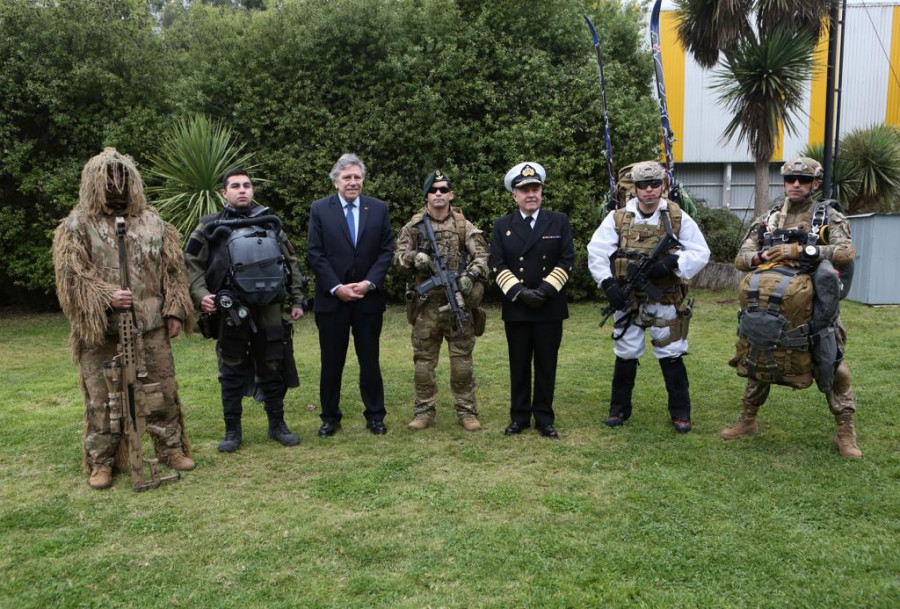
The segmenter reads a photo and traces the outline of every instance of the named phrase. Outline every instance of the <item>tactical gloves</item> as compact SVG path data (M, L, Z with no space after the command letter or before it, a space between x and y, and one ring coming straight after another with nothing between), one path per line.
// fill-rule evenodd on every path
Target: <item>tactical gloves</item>
M669 276L678 266L678 257L673 254L666 254L649 268L647 273L647 277L652 280L657 279L662 279Z
M419 252L415 254L414 265L417 270L424 273L435 273L435 267L431 256L423 252Z
M789 243L775 246L767 250L766 252L767 262L774 263L790 260L798 260L800 257L802 249L802 245L795 243Z
M608 301L617 310L624 310L628 303L628 299L626 294L619 285L615 278L610 277L606 279L601 283L601 287L604 291Z

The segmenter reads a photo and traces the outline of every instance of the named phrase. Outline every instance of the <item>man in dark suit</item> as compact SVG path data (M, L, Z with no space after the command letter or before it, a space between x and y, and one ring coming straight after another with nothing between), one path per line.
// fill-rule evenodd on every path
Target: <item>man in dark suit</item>
M546 175L544 168L533 161L515 165L506 175L504 182L519 210L496 220L491 242L489 263L504 297L502 311L508 345L511 386L511 422L505 431L505 435L516 435L528 428L533 414L536 427L542 436L554 439L560 438L554 426L553 400L558 352L562 336L562 321L569 316L564 289L574 263L574 248L571 228L567 214L542 209L542 188ZM534 383L532 392L532 363L534 371Z
M344 154L338 160L329 174L338 193L314 202L311 207L308 238L308 262L315 275L315 296L313 309L318 329L321 355L320 398L323 423L318 432L321 437L333 436L340 427L342 415L339 405L342 377L351 329L360 369L359 385L368 430L377 435L386 433L383 383L379 361L379 344L385 305L384 281L393 253L393 233L386 204L380 200L361 195L365 174L365 165L355 154Z

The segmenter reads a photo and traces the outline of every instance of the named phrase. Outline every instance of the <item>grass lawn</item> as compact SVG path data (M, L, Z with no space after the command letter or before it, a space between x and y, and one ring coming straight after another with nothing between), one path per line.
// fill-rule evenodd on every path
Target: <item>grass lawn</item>
M834 423L816 386L801 392L776 387L760 416L761 436L726 444L717 433L737 417L743 383L726 364L733 347L737 304L730 293L699 292L688 360L695 432L676 436L668 422L662 376L648 349L638 373L633 418L622 428L610 430L601 423L608 406L613 357L609 329L598 329L599 308L592 304L575 305L565 327L555 399L560 443L541 438L535 431L507 439L509 389L506 346L499 310L493 310L474 354L483 432L469 434L455 423L445 348L439 370L438 426L421 432L408 431L413 395L409 327L399 306L387 311L382 347L389 434L378 438L365 431L352 354L345 373L343 430L330 440L317 438L318 343L312 318L296 323L295 348L302 387L287 394L287 421L303 442L290 450L268 440L262 406L245 401L243 447L230 456L215 451L223 429L212 342L197 336L175 341L176 366L197 468L176 482L146 493L133 493L128 475L119 474L112 490L92 491L80 466L83 403L67 344L68 325L61 315L17 315L0 318L0 601L1 607L810 607L900 607L900 448L897 361L900 356L900 310L844 303L843 318L849 332L848 356L859 412L856 420L864 461L842 460L831 445Z

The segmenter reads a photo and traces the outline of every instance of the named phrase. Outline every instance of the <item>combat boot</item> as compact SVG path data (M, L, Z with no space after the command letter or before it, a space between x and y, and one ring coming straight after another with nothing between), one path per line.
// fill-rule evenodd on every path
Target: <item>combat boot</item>
M756 415L759 409L759 406L744 404L742 410L736 423L722 430L720 435L722 439L727 440L737 439L746 436L755 436L759 434L758 425L756 421Z
M412 430L423 430L436 424L434 415L420 414L415 416L413 420L406 426Z
M845 410L840 414L834 416L837 424L837 432L834 438L834 441L842 457L856 459L861 459L863 455L857 444L855 430L853 420L853 411L849 410Z
M277 441L286 447L298 445L300 441L299 437L290 431L282 417L272 417L269 421L268 437Z
M482 429L482 426L476 415L467 414L459 417L459 424L467 431L474 432Z
M95 489L105 489L110 487L113 481L112 476L112 470L110 466L106 465L102 465L93 467L89 479L89 485Z
M196 465L194 460L182 453L178 453L168 456L167 461L170 467L179 471L189 471L194 469Z
M240 447L242 440L242 429L240 421L236 422L232 422L226 421L226 429L224 438L218 445L218 451L231 453L236 451Z

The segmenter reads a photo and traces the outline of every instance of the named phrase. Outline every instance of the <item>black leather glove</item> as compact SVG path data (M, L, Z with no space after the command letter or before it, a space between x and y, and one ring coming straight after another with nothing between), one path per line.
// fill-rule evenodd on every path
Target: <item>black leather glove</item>
M647 273L647 277L652 280L655 279L662 279L670 275L678 266L678 256L671 254L666 254L658 261L651 266Z
M609 302L616 310L624 310L628 302L627 296L614 278L607 278L601 283L601 287L604 291Z
M544 306L547 300L546 296L540 291L535 289L523 288L519 294L518 299L530 309L538 309Z

